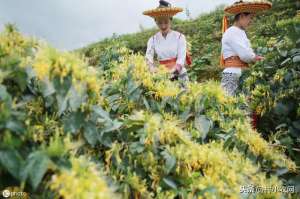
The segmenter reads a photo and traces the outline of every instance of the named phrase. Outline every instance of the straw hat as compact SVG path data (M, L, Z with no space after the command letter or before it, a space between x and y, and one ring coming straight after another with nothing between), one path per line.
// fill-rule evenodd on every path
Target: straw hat
M153 9L149 10L143 12L143 14L154 18L163 17L172 17L178 13L183 11L183 9L178 7L171 7L171 4L163 0L160 0L159 3L160 3L158 8Z
M234 14L234 15L245 12L248 13L257 13L262 11L267 10L272 8L272 3L268 1L264 0L260 0L246 1L241 0L241 1L236 2L233 4L229 6L225 7L224 11L228 14Z

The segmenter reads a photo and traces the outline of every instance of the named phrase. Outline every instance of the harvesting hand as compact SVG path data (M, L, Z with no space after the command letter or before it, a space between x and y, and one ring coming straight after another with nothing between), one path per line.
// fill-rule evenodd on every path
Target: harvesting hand
M257 55L255 57L255 61L261 61L265 59L264 57Z
M177 63L175 68L178 73L180 73L182 69L182 65L178 64Z
M156 73L157 72L157 68L153 66L150 66L149 69L151 73Z

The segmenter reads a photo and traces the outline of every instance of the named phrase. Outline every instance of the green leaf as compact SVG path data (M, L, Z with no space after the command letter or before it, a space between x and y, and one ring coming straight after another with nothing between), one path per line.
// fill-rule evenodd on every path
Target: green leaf
M295 191L298 192L300 191L300 175L298 174L292 177L288 180L288 184L295 186Z
M133 81L129 81L128 86L128 91L127 92L128 96L129 96L135 92L136 90L137 89L138 89L140 85L137 84Z
M90 122L86 123L85 122L84 129L84 136L88 143L93 147L95 146L97 142L98 134L97 130L96 125Z
M281 176L289 172L290 171L286 168L280 168L276 170L276 174L277 176Z
M144 145L139 142L135 142L131 144L130 145L130 151L133 153L142 153L145 149L145 145Z
M274 109L275 113L278 115L282 115L286 116L288 115L290 111L288 106L282 103L277 103Z
M27 81L29 81L33 78L36 77L36 74L33 68L31 67L33 66L27 66L25 69L27 76Z
M197 114L201 114L201 113L205 108L205 103L207 100L207 96L202 96L201 99L196 100L195 102L194 109L196 113Z
M102 132L105 133L113 131L120 129L120 127L121 127L123 123L116 120L115 120L107 126L105 126L107 127L103 129Z
M192 116L193 116L193 113L191 113L191 106L187 106L189 107L186 107L185 111L181 114L179 115L181 116L179 116L181 120L185 122Z
M146 98L145 97L141 98L143 99L143 102L147 110L150 110L151 108Z
M52 107L53 105L56 101L54 96L49 96L44 98L45 102L45 107L48 108Z
M110 134L105 134L101 132L100 136L98 136L98 139L101 144L107 147L111 148L112 146L113 141L112 141L111 137L113 136Z
M58 105L58 113L59 117L67 108L69 96L67 95L72 85L72 80L70 76L68 76L61 80L60 77L55 77L53 81L53 84L57 94L56 97L56 98Z
M61 116L63 112L67 109L67 106L68 98L61 95L57 95L56 97L58 106L58 115Z
M81 128L83 123L84 123L84 114L78 111L79 112L71 113L71 114L67 116L63 119L64 127L65 132L70 132L74 134L78 133L79 129Z
M293 125L296 129L300 130L300 120L296 121L295 121L292 123Z
M133 93L129 95L127 94L128 95L128 99L132 101L136 101L140 99L141 98L142 90L138 88L133 92Z
M27 81L27 73L26 75L25 71L18 70L16 71L11 74L13 77L15 81L18 85L22 92L23 91L26 89Z
M287 136L285 137L284 137L280 139L280 143L286 146L289 146L293 144L293 139L291 137Z
M284 50L278 50L279 54L283 57L286 57L288 55L288 51Z
M293 62L295 63L300 62L300 55L295 56L293 58Z
M10 95L7 91L6 87L2 85L0 85L0 99L1 101L5 101L9 103L11 103L12 100Z
M43 97L46 97L51 95L55 93L55 89L53 83L51 82L47 79L41 82L41 90Z
M286 64L287 63L293 59L290 58L288 58L284 60L280 65L282 66Z
M210 120L205 117L207 116L203 115L199 115L201 116L196 117L194 122L196 129L202 133L202 138L205 139L212 125Z
M17 121L13 121L11 120L6 123L6 128L16 133L23 133L25 129L24 128L23 124Z
M26 161L24 170L22 172L22 178L24 181L28 179L29 179L29 181L34 190L37 189L38 186L42 180L44 175L46 172L48 168L50 161L49 157L43 152L39 151L38 151L31 153L28 157Z
M116 112L119 108L120 107L120 103L113 103L115 104L110 104L112 110Z
M23 161L24 161L18 152L19 151L13 150L1 150L0 153L0 162L3 167L7 169L7 170L11 175L17 179L20 179L20 174L19 176L20 169L20 165L22 165Z
M72 111L76 111L81 105L84 101L85 102L88 96L86 94L86 86L80 88L80 93L72 86L69 92L70 93L69 100L69 104L71 108Z
M226 137L225 141L223 145L223 148L226 149L232 149L234 147L235 141L236 141L232 135L231 135L227 137Z
M60 78L61 77L55 77L53 80L53 84L57 94L61 96L61 97L65 97L67 94L72 85L72 77L70 76L65 77L62 81Z
M166 174L168 174L173 170L171 169L175 168L176 162L176 158L168 153L167 151L163 151L162 153L161 151L161 154L165 160L165 170Z
M177 190L177 186L173 179L172 179L169 177L165 177L164 179L163 177L163 182L168 186L173 189Z
M118 94L113 94L115 95L108 96L107 99L109 104L113 104L121 98L122 97Z
M9 76L10 72L11 71L6 71L0 70L0 84Z
M112 121L109 115L106 111L101 108L103 107L97 106L93 106L92 109L95 114L99 116L108 121Z
M264 55L265 54L268 52L268 48L267 47L263 47L261 51Z

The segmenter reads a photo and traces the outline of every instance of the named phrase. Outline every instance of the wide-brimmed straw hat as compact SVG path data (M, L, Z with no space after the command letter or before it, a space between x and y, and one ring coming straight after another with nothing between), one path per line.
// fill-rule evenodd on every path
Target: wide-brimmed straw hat
M148 10L143 12L143 14L154 18L165 17L172 17L178 13L183 11L183 9L178 7L172 7L171 4L163 0L160 0L159 3L159 7L158 7L154 9Z
M257 0L249 1L251 0L245 1L242 0L237 2L229 6L225 7L224 11L228 14L232 14L235 15L241 13L256 13L267 10L272 8L272 3L268 1L264 0Z

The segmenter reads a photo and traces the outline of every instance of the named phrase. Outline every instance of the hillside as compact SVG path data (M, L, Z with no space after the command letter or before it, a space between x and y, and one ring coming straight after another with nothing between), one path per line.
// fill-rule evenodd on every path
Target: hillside
M182 21L180 20L174 20L173 29L181 32L186 35L191 47L191 51L193 59L193 64L192 69L189 70L191 79L202 81L209 79L219 79L219 75L220 71L219 67L220 44L222 35L221 30L223 14L223 7L219 7L214 11L201 15L195 19ZM265 45L269 40L280 32L276 27L276 22L280 20L288 19L296 15L296 0L275 0L273 8L271 11L266 12L262 15L258 16L248 32L250 39L254 48ZM107 52L104 50L118 43L119 46L120 43L130 49L134 52L138 52L144 54L146 50L146 45L148 40L154 33L159 31L155 28L132 34L121 35L114 38L108 38L102 41L90 45L85 48L79 50L83 55L91 59L91 63L94 65L99 65L101 54Z

